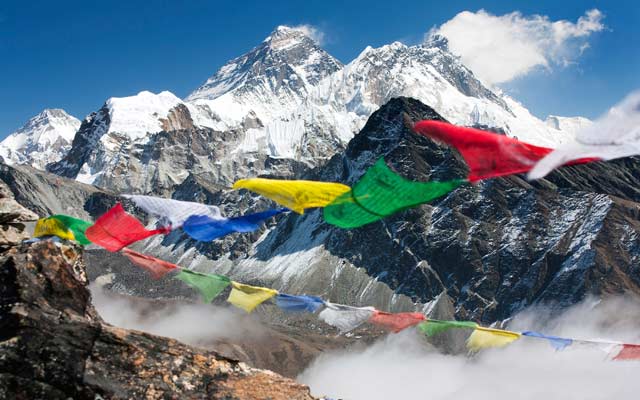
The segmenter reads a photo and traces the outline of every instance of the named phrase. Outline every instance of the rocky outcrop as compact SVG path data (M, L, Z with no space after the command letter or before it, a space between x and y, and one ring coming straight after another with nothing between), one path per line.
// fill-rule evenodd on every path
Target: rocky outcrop
M195 349L174 340L114 327L103 322L92 305L81 253L77 248L60 243L42 242L14 247L0 256L0 370L0 399L97 399L143 399L191 398L224 399L311 399L308 388L269 371L255 369L214 352Z
M38 215L24 207L15 200L12 191L4 182L0 181L0 249L4 249L8 246L14 245L29 237L24 222L34 221L38 219Z

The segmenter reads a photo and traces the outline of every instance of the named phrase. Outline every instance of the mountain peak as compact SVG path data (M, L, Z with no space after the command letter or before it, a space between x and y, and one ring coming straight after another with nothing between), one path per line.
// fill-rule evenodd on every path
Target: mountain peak
M80 121L61 109L45 109L28 120L25 125L11 134L0 143L0 154L7 164L28 164L42 170L47 163L59 160L69 148L74 136L80 125Z
M200 87L188 96L186 100L191 101L202 99L207 100L212 100L231 92L238 96L243 96L243 90L250 88L259 89L263 95L269 91L279 96L291 97L292 93L306 97L306 86L316 84L325 77L342 68L342 64L318 45L318 33L313 27L304 25L293 27L280 25L259 45L245 54L230 61L223 66Z

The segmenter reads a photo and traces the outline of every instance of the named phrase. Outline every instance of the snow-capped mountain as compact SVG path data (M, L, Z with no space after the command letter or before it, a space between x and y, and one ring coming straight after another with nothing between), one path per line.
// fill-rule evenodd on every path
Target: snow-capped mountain
M59 160L65 156L70 147L75 134L81 122L61 109L45 109L40 113L28 120L24 126L11 134L0 143L0 155L7 164L28 164L39 169L44 169L47 164Z
M50 171L85 182L125 191L165 193L183 182L190 175L204 177L213 183L226 186L240 177L255 175L295 176L302 166L311 167L322 165L335 153L345 148L350 139L362 128L370 115L393 97L406 96L415 98L430 106L449 121L459 124L498 128L510 135L536 144L554 146L574 134L575 130L589 123L587 119L554 117L544 122L530 114L528 110L510 97L485 87L448 49L446 39L436 35L423 45L407 46L398 42L378 48L368 47L354 60L345 66L322 49L302 30L280 26L259 45L244 55L230 61L183 101L167 91L157 94L142 92L136 96L109 99L101 110L87 117L74 140L73 147L66 158L48 167Z

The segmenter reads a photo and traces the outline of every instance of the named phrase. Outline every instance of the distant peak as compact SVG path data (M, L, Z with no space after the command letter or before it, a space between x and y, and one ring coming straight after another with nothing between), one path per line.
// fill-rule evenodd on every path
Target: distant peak
M310 25L300 25L296 26L278 25L264 41L266 43L270 43L277 46L280 42L301 42L309 39L319 45L323 39L323 33L316 28Z

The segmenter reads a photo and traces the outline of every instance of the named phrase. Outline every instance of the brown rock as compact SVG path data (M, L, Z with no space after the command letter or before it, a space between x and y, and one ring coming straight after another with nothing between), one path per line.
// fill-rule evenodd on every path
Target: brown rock
M0 256L0 382L0 399L93 399L97 398L116 399L261 399L282 400L312 399L308 387L269 371L251 368L241 362L222 356L215 352L195 349L177 341L140 332L116 328L103 322L92 305L80 249L62 244L45 241L11 248Z

